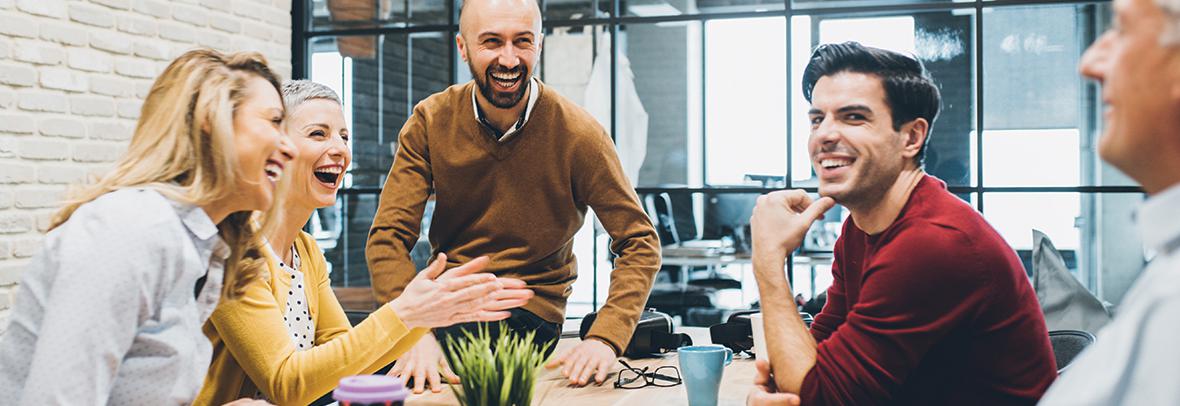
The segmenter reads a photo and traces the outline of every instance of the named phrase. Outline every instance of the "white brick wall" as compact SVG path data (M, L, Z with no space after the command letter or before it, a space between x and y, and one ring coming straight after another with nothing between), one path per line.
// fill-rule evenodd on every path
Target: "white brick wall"
M152 81L174 56L200 45L228 51L249 50L262 52L283 77L290 77L290 0L0 0L0 332L4 332L20 275L30 257L41 248L43 234L68 185L105 171L124 151Z

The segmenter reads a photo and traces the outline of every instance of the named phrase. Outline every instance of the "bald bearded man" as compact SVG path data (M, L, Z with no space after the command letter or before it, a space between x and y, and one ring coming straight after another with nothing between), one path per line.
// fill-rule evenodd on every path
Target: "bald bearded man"
M559 338L567 301L577 276L572 237L581 227L590 207L613 240L610 247L616 256L607 300L585 340L571 350L556 356L547 366L560 367L572 384L601 383L631 338L660 264L659 239L623 172L611 138L590 114L532 76L542 49L541 13L535 0L471 0L462 5L457 45L475 80L453 86L418 103L399 135L399 144L370 233L366 252L376 298L383 301L398 296L416 272L408 254L419 237L422 212L431 193L437 199L429 236L435 254L445 253L454 266L486 255L492 259L485 271L526 281L537 295L508 321L509 329L536 332L538 342L547 343ZM465 324L435 331L397 362L390 373L412 379L415 392L422 392L428 382L434 392L441 390L440 373L453 382L458 379L446 366L438 340L478 328L478 324Z

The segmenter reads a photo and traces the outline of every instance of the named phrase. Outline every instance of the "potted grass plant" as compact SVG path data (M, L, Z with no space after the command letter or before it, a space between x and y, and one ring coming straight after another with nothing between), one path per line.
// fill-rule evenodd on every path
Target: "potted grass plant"
M460 379L460 385L450 385L461 405L466 406L531 406L534 384L549 345L542 346L532 342L536 333L530 332L523 335L512 331L502 321L497 328L502 333L493 339L485 323L475 334L464 330L464 338L447 337L447 357L452 369Z

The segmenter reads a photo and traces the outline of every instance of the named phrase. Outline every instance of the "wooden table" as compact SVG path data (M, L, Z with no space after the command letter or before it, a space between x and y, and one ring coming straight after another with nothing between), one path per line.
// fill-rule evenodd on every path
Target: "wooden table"
M536 382L533 405L588 406L629 405L658 406L687 405L687 393L683 384L664 388L651 386L640 389L615 389L613 385L615 377L622 366L617 363L603 386L590 385L580 388L570 386L558 369L544 370ZM753 384L754 368L753 359L736 355L733 363L724 369L718 405L744 405L745 399ZM427 393L411 396L406 404L410 406L449 405L459 405L451 389L445 389L440 393ZM671 353L657 358L628 361L631 366L641 369L646 366L654 367L668 365L679 366L676 353ZM692 336L694 344L710 344L708 328L688 327L679 330ZM576 345L579 339L561 339L555 352L560 352Z

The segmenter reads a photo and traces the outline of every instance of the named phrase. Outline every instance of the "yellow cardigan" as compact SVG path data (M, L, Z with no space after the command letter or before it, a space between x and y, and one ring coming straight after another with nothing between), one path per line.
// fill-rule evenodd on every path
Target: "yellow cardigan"
M219 405L243 397L253 397L258 390L277 405L305 405L334 389L342 377L360 374L369 374L390 363L410 349L429 329L408 329L388 305L382 306L353 329L331 288L322 252L311 236L301 232L295 243L304 275L309 311L315 323L315 347L297 352L283 320L290 281L271 256L267 256L269 275L253 283L239 300L221 302L202 329L214 347L212 363L194 405Z

